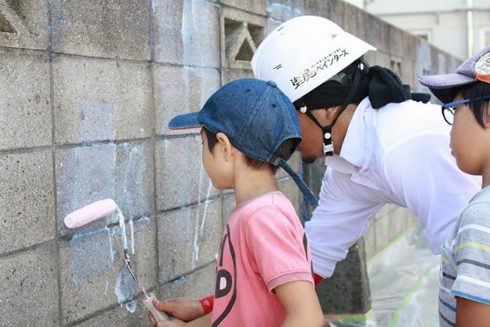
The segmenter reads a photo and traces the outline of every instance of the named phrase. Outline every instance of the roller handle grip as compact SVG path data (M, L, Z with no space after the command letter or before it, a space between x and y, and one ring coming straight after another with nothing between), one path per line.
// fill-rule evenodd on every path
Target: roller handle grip
M169 316L167 315L163 312L156 309L153 304L153 299L155 299L154 295L150 293L150 297L147 298L143 300L143 303L146 308L150 311L157 322L168 321L170 320Z

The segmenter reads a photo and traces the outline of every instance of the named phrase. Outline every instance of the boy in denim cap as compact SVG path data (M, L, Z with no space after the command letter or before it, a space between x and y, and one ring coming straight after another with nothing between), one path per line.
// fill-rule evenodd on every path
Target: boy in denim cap
M300 130L295 108L288 98L278 89L275 83L252 79L239 79L225 85L212 95L200 112L180 115L172 119L168 126L173 129L201 128L203 164L215 187L222 189L235 189L236 205L223 233L216 264L217 270L214 306L212 312L187 324L177 319L169 322L160 322L157 326L252 326L256 327L293 326L322 326L323 316L314 288L310 252L304 231L291 203L278 189L275 175L278 165L290 174L310 202L314 204L316 200L301 179L286 162L301 142Z
M458 166L463 171L469 174L482 176L482 189L471 200L460 216L442 248L440 276L439 307L439 321L441 327L459 326L484 327L490 326L490 159L490 45L485 48L464 62L454 74L423 76L419 78L421 84L427 86L438 99L443 102L442 113L446 122L452 126L450 137L450 145Z

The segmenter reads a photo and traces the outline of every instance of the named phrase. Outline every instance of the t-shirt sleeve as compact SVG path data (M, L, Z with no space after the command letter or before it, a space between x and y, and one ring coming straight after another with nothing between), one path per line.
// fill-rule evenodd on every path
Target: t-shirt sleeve
M265 207L255 212L249 219L246 237L248 248L255 264L253 268L259 273L270 291L278 286L292 281L303 280L313 283L311 262L303 229L299 226L298 228L283 214L279 211L273 208Z
M457 236L451 246L453 250L457 268L457 275L451 291L453 295L470 299L481 303L490 304L490 204L475 203L469 206L464 212L460 219Z
M371 219L385 203L373 202L365 199L364 193L370 193L369 189L351 182L349 175L327 169L322 184L319 205L314 211L311 220L307 222L305 228L311 248L314 268L315 273L325 278L330 277L333 273L337 262L341 261L346 257L350 247L363 236L369 225Z

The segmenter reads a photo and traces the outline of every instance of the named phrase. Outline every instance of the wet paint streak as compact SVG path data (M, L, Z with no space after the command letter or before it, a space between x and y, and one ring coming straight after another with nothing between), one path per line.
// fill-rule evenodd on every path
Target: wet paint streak
M198 187L198 196L195 221L194 243L193 258L192 263L192 267L194 270L196 262L199 260L199 246L198 242L199 236L199 230L198 226L199 226L200 215L201 193L202 181L204 173L204 167L202 163L201 162L200 169Z
M71 252L71 267L72 279L75 283L80 284L86 283L108 271L113 266L114 258L114 253L112 248L111 235L111 230L107 228L103 229L83 231L75 234L69 245ZM100 250L108 247L109 251L102 251ZM96 253L97 261L93 261L94 255Z
M118 206L117 211L117 212L119 220L119 225L121 230L121 234L123 246L123 250L127 250L128 248L128 244L126 232L125 220L124 216Z
M202 237L205 225L207 214L209 203L212 201L206 200L204 208L203 217L201 224L200 230L200 234ZM208 191L207 189L206 199L209 199L212 188L212 182L213 181L209 180Z
M135 232L133 219L129 219L128 223L130 227L131 245L131 253L134 254L135 254Z

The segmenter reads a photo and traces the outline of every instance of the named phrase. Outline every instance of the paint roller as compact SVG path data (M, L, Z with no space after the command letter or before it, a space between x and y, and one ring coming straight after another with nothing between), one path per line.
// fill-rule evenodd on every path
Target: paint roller
M114 200L110 199L104 199L90 204L67 215L64 220L65 226L71 229L84 226L89 223L114 213L118 208ZM153 305L153 299L155 299L154 295L147 292L136 277L131 268L129 253L128 253L127 248L124 248L125 263L131 275L144 294L145 298L143 301L144 306L151 312L157 322L164 321L169 321L170 319L166 314L156 309ZM124 217L120 214L120 224L124 225Z
M114 200L110 199L106 199L97 201L73 212L69 214L65 217L64 222L67 227L71 229L83 226L91 222L109 215L114 213L117 209L117 205Z

